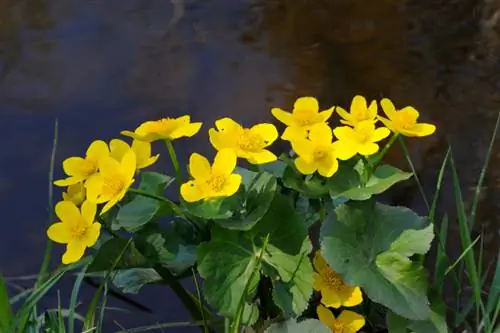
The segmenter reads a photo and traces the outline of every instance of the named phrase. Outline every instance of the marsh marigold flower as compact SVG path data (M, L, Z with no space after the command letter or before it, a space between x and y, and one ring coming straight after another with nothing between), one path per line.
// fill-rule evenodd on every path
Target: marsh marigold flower
M60 221L53 224L48 228L47 233L48 237L53 241L60 244L67 244L66 250L62 257L62 264L68 264L77 262L84 254L86 248L94 245L99 237L101 224L95 222L96 208L96 204L92 203L88 201L84 201L80 211L72 201L61 201L55 205L55 212Z
M307 136L307 131L309 131L313 125L320 123L325 123L332 115L334 107L328 109L320 112L319 109L319 102L313 97L301 97L296 100L292 112L287 112L279 108L273 108L271 111L274 117L287 126L281 138L284 140L291 140L297 137L302 137Z
M109 156L100 160L99 167L99 172L91 177L86 183L85 186L87 190L87 196L89 200L95 203L106 203L101 211L101 215L105 213L120 201L125 195L128 189L134 181L134 176L136 169L136 157L134 151L131 149L125 153L120 163Z
M109 156L109 151L108 146L103 140L95 140L88 148L85 157L70 157L63 161L63 170L69 177L65 179L54 181L55 186L69 186L86 180L97 171L99 161L102 157Z
M319 174L325 177L331 177L338 169L338 162L335 147L332 143L332 129L325 123L321 123L313 126L309 133L309 138L297 138L291 141L293 150L297 153L298 157L294 161L296 167L300 173L308 175L318 171Z
M159 157L159 154L152 156L151 153L151 143L137 140L133 141L131 146L123 140L117 139L111 140L109 145L110 149L110 156L117 160L120 163L127 151L131 149L133 150L136 156L136 166L137 170L145 168L155 163Z
M340 308L341 306L348 307L356 306L362 302L362 293L359 287L346 284L343 280L328 264L325 259L321 256L320 251L316 251L313 263L316 271L314 274L314 281L313 288L318 291L320 291L322 296L321 303L328 307Z
M242 179L239 174L233 174L237 161L237 157L234 151L230 149L222 149L216 155L212 166L204 156L196 153L191 154L189 162L189 172L194 179L182 184L180 190L183 199L188 202L194 202L206 199L213 199L221 197L227 197L231 196L237 192L241 183Z
M234 150L237 157L246 159L253 164L262 164L275 161L278 158L272 152L266 149L278 138L278 133L275 126L267 123L257 124L250 128L244 128L230 118L221 118L214 123L217 129L211 128L209 131L209 138L212 145L219 151L228 148Z
M436 126L428 123L417 123L419 116L419 112L414 108L410 106L405 107L397 111L394 105L388 98L384 98L381 102L383 110L389 119L379 116L379 118L383 123L387 127L394 132L410 137L421 137L428 136L434 133L436 129Z
M190 123L190 115L186 115L176 118L165 118L155 121L148 121L143 123L132 132L130 131L121 131L122 135L128 136L140 141L151 142L159 140L174 140L183 137L193 137L200 129L203 123L199 122Z
M365 320L363 316L355 312L347 310L343 310L336 319L333 314L329 309L321 305L317 306L317 314L320 321L330 328L333 333L355 333L359 331L365 324Z
M390 130L384 127L376 128L373 121L364 121L357 124L352 128L348 126L341 126L334 129L333 133L338 140L335 144L338 153L339 159L345 160L350 158L359 153L361 155L368 156L378 152L379 146L377 143L390 135Z
M86 193L85 187L84 186L82 182L79 183L71 185L69 185L66 191L62 193L62 196L65 201L71 201L77 206L81 205L85 199Z
M372 101L368 107L366 99L363 96L357 95L353 99L350 108L350 113L346 112L343 108L336 106L335 110L339 115L342 119L339 121L342 123L353 127L357 124L363 121L375 121L377 116L377 105L376 101Z

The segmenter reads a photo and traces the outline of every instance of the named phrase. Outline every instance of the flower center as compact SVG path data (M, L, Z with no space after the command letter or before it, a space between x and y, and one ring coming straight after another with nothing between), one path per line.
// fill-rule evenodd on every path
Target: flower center
M296 123L300 126L308 126L316 123L317 121L317 113L312 110L306 109L298 109L293 112L293 117Z
M105 177L103 186L102 190L102 194L105 196L114 196L118 194L122 191L125 186L123 180L115 178L116 177Z
M71 228L70 232L73 238L80 238L86 234L88 227L85 225L83 221L80 223L79 223Z
M366 120L370 120L369 114L367 109L355 109L351 111L351 113L354 119L359 122L362 121Z
M326 268L321 274L325 281L328 285L330 289L337 291L338 291L342 290L340 289L345 286L345 284L341 277L335 272L331 269L330 268Z
M257 151L263 148L265 144L265 140L260 136L254 133L252 133L250 129L244 129L243 132L238 139L238 145L240 149L248 151Z
M175 128L177 124L176 123L173 118L163 118L161 119L153 122L149 124L148 125L145 130L148 132L155 133L168 133L172 132Z
M318 149L313 152L313 156L314 160L322 160L327 157L328 153L324 150Z
M87 157L84 163L82 163L81 167L81 171L83 175L89 176L96 172L97 170L97 160L92 159Z
M337 320L336 320L333 325L333 332L338 333L342 333L347 332L344 325L341 321Z
M208 185L212 191L217 192L221 192L223 189L224 185L226 181L226 177L225 176L215 175L217 176L213 176L207 181Z
M396 113L396 116L394 120L398 125L400 127L404 129L408 129L412 127L416 124L417 120L417 119L414 114L402 110Z

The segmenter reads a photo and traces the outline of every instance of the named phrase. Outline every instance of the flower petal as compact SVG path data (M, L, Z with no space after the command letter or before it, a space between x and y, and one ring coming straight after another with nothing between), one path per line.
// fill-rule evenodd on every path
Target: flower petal
M339 115L342 118L348 123L352 123L353 121L353 119L351 115L344 109L338 106L335 109L336 111Z
M333 290L329 288L325 288L321 290L322 297L321 299L321 303L328 307L338 308L342 306L342 304L339 293L338 294L337 290Z
M52 224L47 230L47 234L48 238L54 242L61 244L66 244L70 242L72 238L69 225L66 223L60 222L59 222Z
M335 154L339 160L347 160L351 158L357 154L358 152L358 145L348 140L345 141L341 140L333 143L332 145L335 151Z
M313 263L314 267L317 272L321 272L325 269L330 267L322 255L320 251L316 251L313 261Z
M390 120L380 116L378 116L378 118L384 125L385 126L391 130L396 133L399 133L399 131L393 122Z
M151 143L146 142L138 140L134 140L131 147L135 154L136 155L137 165L144 164L151 156ZM123 150L122 157L126 152L127 150Z
M347 310L343 310L340 314L337 320L340 321L350 328L349 332L356 332L360 330L365 324L365 318L361 315L355 312Z
M120 162L126 152L130 149L130 147L125 141L118 139L112 139L109 144L110 150L110 156ZM140 141L134 140L138 142Z
M377 151L378 153L379 148L378 144L374 143L365 143L367 144L362 144L358 146L358 153L361 155L365 156L369 156L375 154Z
M217 129L222 132L234 132L241 131L243 130L242 126L237 123L229 117L225 117L216 121L215 124Z
M212 145L216 150L220 150L225 148L229 148L231 143L227 140L227 136L226 133L216 131L214 128L210 128L212 129L209 129L209 140Z
M189 181L183 184L182 183L180 190L182 198L187 202L194 202L199 201L205 198L206 194L204 192L200 187L195 181Z
M105 141L99 140L95 140L97 141L92 142L90 146L88 148L86 152L86 157L95 161L98 161L101 157L110 155L109 154L109 150L108 146Z
M359 287L355 287L347 286L341 290L343 300L342 305L346 307L350 307L355 306L361 304L363 300L362 293Z
M216 155L211 169L211 173L219 175L230 175L234 170L236 166L237 161L237 157L233 149L221 149Z
M119 162L111 157L109 156L105 156L99 160L99 172L104 175L113 175L119 172L119 171L121 167L120 166L123 162L124 156L122 159L121 163Z
M95 217L97 208L95 203L89 202L91 201L85 200L87 201L84 201L81 207L81 215L84 221L88 223L89 225L95 222Z
M299 139L296 139L292 141L291 142L292 148L299 156L304 157L307 155L311 155L314 151L315 146L314 143L307 139L303 138Z
M66 252L63 254L62 261L63 264L70 264L76 262L81 259L84 254L86 246L85 245L82 241L73 241L69 243L68 243L66 248Z
M86 178L84 177L67 177L69 178L54 181L54 185L61 187L73 185L78 183L84 180Z
M320 111L319 110L319 104L316 98L312 97L300 97L302 98L298 98L294 104L294 113L295 111L296 110L310 110L316 112Z
M299 157L294 160L294 163L296 167L300 173L306 175L313 174L317 169L316 165L312 162L308 162L307 160L302 157Z
M97 201L102 191L103 185L104 185L104 181L103 177L99 174L96 174L92 176L84 183L87 193L87 197L91 202L98 203Z
M122 131L119 133L125 136L133 138L133 139L147 142L151 142L147 136L138 134L134 132L126 130Z
M410 106L407 106L405 107L398 112L400 112L406 115L412 122L416 123L419 117L419 113L414 107Z
M308 131L304 128L302 127L292 126L288 126L284 131L281 137L282 140L291 141L299 139L306 139L308 135Z
M56 204L55 208L55 212L58 218L63 222L69 222L69 223L73 222L78 221L81 219L81 215L79 210L73 202L69 201L61 201Z
M141 169L146 168L154 164L158 159L160 155L158 154L156 155L151 157L144 161L141 161L141 163L138 162L137 169Z
M136 156L133 150L130 149L124 156L121 162L119 167L122 175L127 180L133 179L134 175L135 175L137 162L136 161Z
M84 158L78 157L70 157L66 159L65 159L62 164L64 172L68 175L73 176L82 177L84 178L87 173L86 171L88 170L88 166L90 162L85 160Z
M277 156L273 153L267 149L263 149L259 151L254 153L250 153L248 159L249 162L253 164L264 164L272 162L277 160Z
M242 181L242 179L241 175L237 174L231 174L228 178L224 184L222 191L223 192L225 196L229 197L235 194L238 190Z
M396 111L397 112L395 107L391 100L387 98L383 98L380 103L384 112L387 116L389 119L393 120L396 115Z
M340 127L336 127L333 131L334 136L339 140L351 140L352 136L353 138L354 133L352 128L347 126L338 126Z
M316 272L313 272L313 289L317 291L321 291L324 287L325 289L325 284L322 276Z
M327 308L322 305L318 305L316 310L318 317L319 320L333 331L333 328L335 324L336 320L332 312Z
M283 110L279 108L272 108L271 111L272 115L278 120L287 126L290 126L292 122L292 114Z
M367 110L367 103L366 98L360 95L357 95L353 98L350 109L351 114L361 114L365 113L365 110Z
M339 166L339 164L336 158L331 154L330 155L321 160L317 162L318 169L318 173L322 176L328 178L332 177L338 170Z
M210 177L211 173L211 167L209 162L208 159L201 155L197 153L192 153L189 160L189 172L192 177L196 179L201 179Z
M122 195L116 196L109 199L109 200L110 201L106 200L107 202L106 203L101 210L100 214L98 215L102 216L118 203L123 196L124 195Z
M265 147L266 147L273 143L278 137L278 132L276 128L273 124L267 123L262 123L254 126L249 130L253 133L254 133L259 136L263 139L265 143Z
M415 132L415 134L416 132L418 137L422 137L432 135L436 130L436 126L432 124L424 123L417 123L411 130Z
M198 133L202 126L202 122L194 122L196 123L192 123L180 126L178 128L174 129L170 135L171 139L175 139L183 137L191 137Z
M376 101L374 99L370 104L368 108L368 113L370 118L368 119L375 119L377 115L378 110L378 106Z
M321 144L326 145L331 143L333 138L332 131L332 130L328 124L324 123L320 123L311 127L309 134L309 139L313 142L317 144Z
M89 247L93 246L96 243L98 239L100 234L101 224L96 222L97 223L94 223L88 228L86 233L83 238L83 241L86 246Z
M323 111L319 112L319 116L323 122L326 122L332 115L335 107L332 107L328 109Z
M389 129L384 127L380 127L376 129L375 130L372 136L372 140L373 142L377 142L382 140L388 137L390 134L391 133Z

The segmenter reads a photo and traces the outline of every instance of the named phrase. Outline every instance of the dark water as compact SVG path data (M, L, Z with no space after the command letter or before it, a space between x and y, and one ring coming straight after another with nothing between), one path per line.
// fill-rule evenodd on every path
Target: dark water
M362 94L371 98L390 97L398 105L413 105L420 110L422 119L438 124L438 133L432 138L411 141L410 148L425 189L429 195L433 192L438 168L448 142L452 144L466 198L470 198L483 161L499 108L500 92L498 53L499 42L495 18L496 4L477 1L331 0L326 1L284 0L253 1L231 0L122 0L96 1L0 0L0 122L4 135L0 143L0 209L3 214L3 230L0 237L0 265L2 273L9 277L36 274L42 259L46 230L49 159L52 143L54 119L58 116L60 129L56 165L69 155L82 155L91 140L119 137L119 130L133 128L142 121L188 113L205 124L202 134L179 143L180 159L185 162L190 151L212 154L205 135L214 120L228 115L247 125L262 121L271 121L270 106L290 108L296 96L316 95L324 107L339 104L347 107L354 94ZM107 331L118 329L115 320L125 327L190 319L168 288L149 287L133 298L153 308L153 315L133 309L132 315L110 310ZM500 151L495 148L474 232L485 234L486 260L491 260L498 251L500 221L497 213ZM395 201L412 207L423 214L425 210L416 188L410 184ZM445 185L440 212L450 212L451 237L456 239L453 197L449 182ZM390 162L408 170L401 152L394 150L389 157ZM68 299L72 280L68 279L61 284L61 300ZM86 286L82 296L83 303L91 299L93 288ZM169 170L166 154L157 164L160 169ZM110 306L132 309L118 300L112 300ZM45 305L54 306L57 300L55 292ZM457 241L451 241L450 250L456 252ZM168 331L191 332L195 329L178 329ZM63 177L58 166L55 178ZM18 283L29 287L30 281Z

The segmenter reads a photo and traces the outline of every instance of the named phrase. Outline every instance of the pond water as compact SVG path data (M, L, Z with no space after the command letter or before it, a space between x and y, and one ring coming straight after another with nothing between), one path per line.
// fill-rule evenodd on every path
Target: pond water
M438 132L431 138L410 141L409 146L424 187L429 196L433 193L438 169L448 144L452 145L466 198L470 198L484 159L500 104L499 44L494 3L474 1L333 0L323 1L285 0L248 1L240 0L72 0L61 2L42 0L0 0L0 123L6 135L0 143L0 210L4 215L3 230L0 237L0 270L7 278L37 274L46 240L49 162L54 132L54 119L59 118L59 141L57 147L55 178L63 177L60 164L66 156L81 155L92 140L117 138L121 129L134 129L142 121L186 114L205 123L203 131L191 139L179 141L180 159L185 163L191 151L213 155L205 133L217 117L229 116L247 125L263 121L273 121L269 108L276 106L290 109L296 97L306 95L318 96L322 106L341 105L347 107L355 93L372 98L390 97L398 105L412 105L419 109L424 120L438 124ZM134 299L152 308L151 314L114 299L109 306L127 309L133 313L110 310L106 331L118 330L118 324L126 328L158 322L185 321L190 318L167 288L147 287ZM499 236L498 193L500 150L493 153L475 228L476 233L485 232L486 260L498 253ZM395 195L394 202L407 205L426 214L416 186L410 184ZM451 184L445 185L439 212L450 212L451 237L457 240ZM409 169L400 150L395 149L388 157L389 161L404 169ZM60 286L61 300L68 300L72 281L70 276ZM81 299L85 303L92 297L94 289L86 285ZM166 153L157 164L157 168L169 171ZM50 307L58 303L55 291L44 303ZM193 332L197 329L170 329L171 332ZM450 251L456 251L457 241L450 241ZM17 284L27 287L32 282L15 280ZM55 188L55 199L61 195Z

